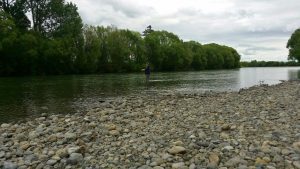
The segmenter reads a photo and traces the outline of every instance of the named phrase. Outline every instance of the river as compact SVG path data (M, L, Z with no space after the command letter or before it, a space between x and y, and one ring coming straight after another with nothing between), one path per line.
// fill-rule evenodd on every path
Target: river
M124 74L79 75L67 76L22 77L0 78L0 123L21 120L25 118L37 116L43 113L63 113L61 114L81 112L100 102L120 96L124 96L132 94L154 94L164 92L193 93L202 93L208 91L222 92L223 91L237 91L242 88L247 88L255 85L264 84L278 84L282 80L289 80L300 79L300 67L278 67L274 68L244 68L232 70L203 71L193 72L175 72L153 73L151 75L149 86L145 86L145 77L144 73Z

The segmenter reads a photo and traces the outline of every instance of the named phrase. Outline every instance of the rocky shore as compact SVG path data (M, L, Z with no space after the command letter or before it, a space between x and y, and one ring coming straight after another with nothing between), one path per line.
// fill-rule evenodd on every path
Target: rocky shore
M186 94L164 93L153 95L133 95L99 103L95 108L81 114L65 115L47 115L21 123L1 124L0 133L0 168L9 169L85 168L87 169L100 168L149 169L206 169L231 169L235 168L242 169L300 169L300 81L292 81L273 86L258 86L236 92L230 92L210 94Z

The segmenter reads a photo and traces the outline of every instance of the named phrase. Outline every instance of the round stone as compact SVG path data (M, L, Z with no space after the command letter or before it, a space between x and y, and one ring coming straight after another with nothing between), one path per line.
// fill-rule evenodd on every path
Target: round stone
M184 147L180 146L175 146L173 147L167 151L171 154L176 154L185 153L186 151L186 149Z
M18 167L18 165L14 163L7 161L6 160L3 164L3 169L17 169Z
M76 153L72 153L68 159L67 162L67 164L75 165L81 162L82 162L83 158L82 154Z
M46 164L51 166L57 163L57 160L51 159L47 161Z

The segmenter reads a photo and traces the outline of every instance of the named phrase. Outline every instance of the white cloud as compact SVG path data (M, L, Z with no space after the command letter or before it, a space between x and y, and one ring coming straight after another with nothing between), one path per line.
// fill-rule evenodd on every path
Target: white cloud
M300 5L299 0L236 0L155 0L148 1L144 0L99 0L95 1L89 0L70 0L77 5L84 22L88 24L97 25L114 25L120 28L126 28L141 32L149 25L152 25L155 30L166 30L175 33L185 40L196 40L202 43L210 43L214 42L231 46L237 49L242 56L242 60L250 60L254 59L261 60L286 60L288 51L285 47L288 39L294 30L300 27Z

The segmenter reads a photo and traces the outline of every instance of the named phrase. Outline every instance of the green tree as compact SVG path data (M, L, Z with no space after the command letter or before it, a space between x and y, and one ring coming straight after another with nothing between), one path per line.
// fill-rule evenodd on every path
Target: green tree
M101 41L99 37L97 35L97 28L92 26L85 26L83 30L84 42L83 50L83 55L81 55L80 59L76 60L78 61L77 69L79 69L79 72L93 73L97 71L98 67L98 60L101 56Z
M83 26L81 18L77 10L78 10L75 4L69 2L67 3L63 0L26 0L28 10L31 14L31 18L34 31L42 34L47 37L63 37L67 36L76 37L80 34Z
M288 39L287 47L289 50L289 54L288 59L291 60L296 60L300 61L300 29L297 29L291 36L289 40Z
M30 22L26 15L26 6L25 4L26 0L0 0L0 10L2 10L8 14L12 17L14 22L15 22L16 27L23 31L28 29L30 26Z
M181 64L176 62L183 62L182 54L183 46L179 45L183 43L178 36L172 33L165 31L155 31L150 34L147 35L144 40L145 40L146 52L148 62L150 63L155 70L173 69L177 69L177 67L170 68L170 67ZM176 47L180 47L177 51L182 53L175 53ZM181 48L182 50L179 49Z
M17 59L15 53L15 44L17 40L18 34L18 30L17 32L16 26L11 15L10 15L5 12L0 10L0 60L0 75L10 75L14 74L16 66L16 61Z
M24 34L19 35L19 36L16 42L15 48L19 49L17 50L16 50L15 54L17 58L16 60L17 64L17 67L15 68L16 74L26 75L30 74L31 75L36 75L37 66L39 54L38 44L39 42L38 38L33 33L29 32Z
M192 53L192 61L191 65L194 70L204 70L206 68L207 64L207 60L204 49L203 48L201 44L197 42L193 41L188 41L190 42L185 42L186 47L189 48Z

